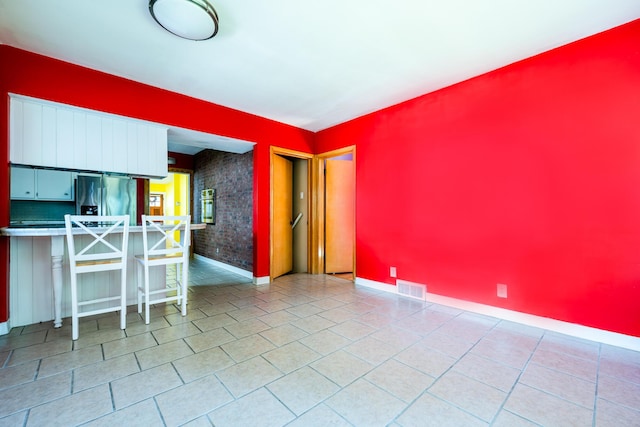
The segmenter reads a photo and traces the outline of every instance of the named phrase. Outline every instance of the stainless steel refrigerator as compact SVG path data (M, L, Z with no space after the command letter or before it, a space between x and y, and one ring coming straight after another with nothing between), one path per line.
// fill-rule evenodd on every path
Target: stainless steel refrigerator
M102 174L104 175L78 175L76 185L76 213L83 215L129 215L130 219L130 225L135 225L136 221L137 185L135 180L128 177Z

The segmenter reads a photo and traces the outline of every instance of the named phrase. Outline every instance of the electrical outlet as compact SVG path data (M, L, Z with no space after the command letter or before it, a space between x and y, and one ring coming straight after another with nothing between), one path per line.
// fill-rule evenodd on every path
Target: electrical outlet
M507 298L507 285L505 284L497 284L497 296L500 298Z
M392 267L394 266L390 267L390 277L392 278L396 278L397 276L397 274L396 267Z
M216 248L216 254L219 254L219 248Z

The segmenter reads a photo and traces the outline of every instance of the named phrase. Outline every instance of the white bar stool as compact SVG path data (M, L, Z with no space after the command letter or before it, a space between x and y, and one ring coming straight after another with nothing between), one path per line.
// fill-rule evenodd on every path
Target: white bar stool
M67 214L65 217L66 236L68 248L71 278L72 328L72 339L77 341L79 334L78 318L115 311L120 311L120 329L126 329L126 278L129 225L129 215L117 216L71 215ZM120 294L116 296L100 296L96 298L79 301L79 294L84 293L78 290L78 275L83 274L108 271L121 270ZM80 312L80 308L89 305L98 305L100 307ZM104 303L118 299L120 304L104 307ZM85 291L96 296L105 293L95 289Z
M142 313L142 303L144 298L145 312L144 317L145 323L149 325L150 304L173 301L180 305L182 316L186 315L189 255L190 241L190 226L191 216L154 216L142 215L143 245L144 254L135 256L137 268L138 302L138 313ZM176 273L175 285L167 281L165 288L150 291L149 268L155 266L168 266L175 265ZM149 243L149 234L157 232L160 238L157 242L151 245ZM175 236L176 231L180 233L181 238L176 241ZM151 300L150 295L163 294L157 298Z

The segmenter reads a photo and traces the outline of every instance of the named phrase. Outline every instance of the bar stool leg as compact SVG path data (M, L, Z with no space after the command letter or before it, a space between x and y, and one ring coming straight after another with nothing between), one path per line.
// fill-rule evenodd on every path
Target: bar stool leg
M126 327L127 303L126 280L126 270L123 268L121 272L121 299L120 322L120 329L124 330Z
M188 268L186 263L182 263L180 267L182 273L182 277L180 281L181 288L180 293L181 291L181 312L182 316L186 316L187 312L187 290L188 272Z
M136 262L137 282L136 282L138 309L138 313L141 314L142 312L142 293L141 288L143 279L142 276L142 265L138 262Z
M149 268L148 264L145 264L144 269L145 269L144 276L144 282L145 314L145 324L149 324L149 318L150 314L149 301L150 301L149 292L150 285L149 284Z
M77 283L77 278L75 272L72 272L71 277L71 292L72 314L72 340L77 340L79 336L78 306Z

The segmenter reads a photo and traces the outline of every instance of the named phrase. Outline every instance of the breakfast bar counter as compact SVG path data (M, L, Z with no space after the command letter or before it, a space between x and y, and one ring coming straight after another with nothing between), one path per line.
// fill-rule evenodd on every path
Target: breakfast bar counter
M0 235L10 237L10 319L11 327L20 326L46 321L53 320L55 328L62 326L62 318L70 315L69 275L68 262L65 241L66 232L64 224L44 224L36 225L15 224L9 227L0 227ZM127 305L137 304L136 280L134 256L143 252L142 241L142 226L129 226L129 262L127 266ZM99 293L101 289L118 286L119 280L106 274L99 278L86 277L85 292ZM153 288L159 289L165 286L166 278L164 269L159 268L152 275ZM205 229L206 224L191 224L191 230ZM88 234L83 229L74 229L74 234Z
M47 236L65 236L66 232L63 222L59 224L29 225L17 224L0 228L0 236L20 237ZM142 226L130 226L129 229L130 233L142 233ZM200 230L205 228L207 224L190 224L191 230ZM74 230L74 234L87 234L79 228Z

